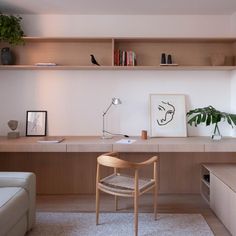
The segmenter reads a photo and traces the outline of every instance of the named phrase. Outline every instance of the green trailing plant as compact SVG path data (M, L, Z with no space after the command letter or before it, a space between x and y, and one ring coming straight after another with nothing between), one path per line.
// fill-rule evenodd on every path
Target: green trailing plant
M207 107L194 109L187 112L187 117L189 117L188 124L197 126L198 125L202 123L205 123L207 127L208 126L212 124L215 124L214 131L214 135L218 132L219 136L220 134L218 124L221 120L225 121L233 128L236 124L236 114L234 114L223 112L220 111L211 106L209 106Z
M23 43L24 43L24 41L22 37L24 36L24 33L21 27L20 23L22 19L20 16L6 15L0 13L0 40L6 42L10 43L8 44L17 45Z

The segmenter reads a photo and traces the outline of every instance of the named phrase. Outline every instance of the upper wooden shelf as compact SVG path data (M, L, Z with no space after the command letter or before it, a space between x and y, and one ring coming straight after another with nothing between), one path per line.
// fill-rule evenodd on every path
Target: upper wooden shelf
M30 42L112 42L113 39L112 38L104 37L92 38L94 37L23 37L25 43Z
M236 66L75 66L77 65L71 66L63 66L59 65L55 66L45 66L25 65L10 65L8 66L4 65L0 65L0 70L150 70L171 71L177 71L186 70L184 71L193 70L207 70L212 71L210 70L217 71L231 71L236 69Z
M72 41L79 42L83 41L88 42L107 41L113 41L111 40L118 41L123 41L127 42L130 41L151 42L207 42L207 43L211 42L232 43L236 42L236 38L232 37L222 37L220 38L204 37L174 37L169 38L165 37L23 37L26 42L31 41L38 42L45 42L49 41L54 42L71 42L69 41L74 42Z
M26 45L22 45L11 47L16 57L16 66L0 66L0 70L163 70L161 71L180 70L235 70L236 38L159 38L127 37L99 37L95 38L81 37L24 37ZM124 51L133 51L136 56L137 66L115 66L117 63L117 53L115 58L114 54L117 50ZM180 66L160 66L161 53L171 54L173 63L176 63ZM211 57L213 54L224 55L226 59L224 66L211 66ZM34 66L38 62L45 63L55 63L59 66ZM90 57L92 53L100 65L100 67L92 65ZM9 45L1 44L1 48Z

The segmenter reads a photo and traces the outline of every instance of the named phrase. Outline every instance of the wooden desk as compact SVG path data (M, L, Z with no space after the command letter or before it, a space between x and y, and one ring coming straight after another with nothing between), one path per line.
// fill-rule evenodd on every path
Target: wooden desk
M36 142L41 138L35 137L22 137L18 139L8 139L5 137L0 137L0 152L108 152L112 151L125 152L236 152L236 138L224 138L220 141L213 141L208 137L198 137L176 138L150 138L147 140L142 140L138 137L132 137L129 139L135 139L136 142L129 144L119 144L116 142L122 138L118 137L115 137L111 139L102 139L96 136L70 136L65 138L65 140L60 143L52 143L43 144Z
M115 143L122 137L116 137L104 140L99 137L66 137L63 142L55 144L45 144L37 143L38 137L23 137L14 140L10 140L5 137L0 137L0 171L32 171L36 173L37 177L37 192L41 194L65 194L94 193L95 187L96 161L96 157L102 153L106 152L115 151L122 153L122 158L136 161L140 161L158 153L160 157L160 193L200 193L200 163L222 163L230 162L236 163L236 139L230 138L224 138L220 141L213 141L208 137L168 138L154 138L146 140L142 140L137 137L129 138L138 140L131 144L121 144ZM83 167L89 165L89 169ZM148 168L146 173L151 172Z

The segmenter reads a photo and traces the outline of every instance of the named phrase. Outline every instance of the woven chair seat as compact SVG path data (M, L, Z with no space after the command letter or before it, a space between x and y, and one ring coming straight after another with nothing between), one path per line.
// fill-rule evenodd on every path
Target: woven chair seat
M111 175L106 177L100 181L99 186L102 189L115 192L117 193L121 193L130 194L134 193L135 185L135 181L133 176L131 176L120 174L113 174ZM149 179L139 178L138 185L139 191L141 192L153 185L155 183L153 179Z

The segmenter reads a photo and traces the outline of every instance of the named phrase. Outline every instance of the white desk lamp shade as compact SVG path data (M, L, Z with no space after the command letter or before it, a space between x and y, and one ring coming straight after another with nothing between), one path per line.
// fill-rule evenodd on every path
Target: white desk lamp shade
M112 104L114 105L118 105L122 103L120 99L118 98L112 98Z

